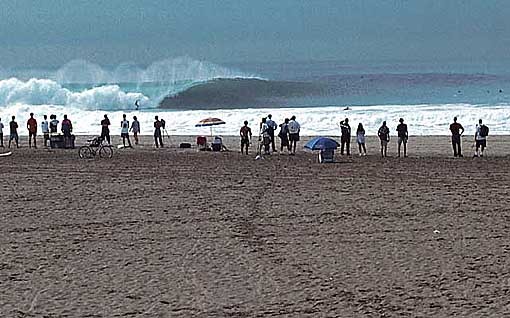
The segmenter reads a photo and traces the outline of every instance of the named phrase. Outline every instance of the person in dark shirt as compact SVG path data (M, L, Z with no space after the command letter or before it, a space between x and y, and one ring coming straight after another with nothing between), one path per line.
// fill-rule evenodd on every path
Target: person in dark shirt
M387 146L390 139L390 131L386 124L386 121L383 121L382 125L379 129L378 131L378 135L380 139L381 145L381 156L383 157L387 157Z
M450 130L452 134L452 145L454 153L454 157L463 157L461 149L461 136L464 132L464 130L463 126L459 123L457 123L457 117L454 117L454 121L450 126Z
M244 121L244 126L242 126L240 130L241 144L241 154L243 154L244 147L246 146L246 155L248 155L248 150L252 136L252 132L250 127L248 127L248 121Z
M408 125L404 124L404 119L400 117L399 122L401 123L397 126L398 142L398 157L400 157L401 153L401 146L403 143L403 149L404 157L407 157L407 146L406 148L408 137L408 131L407 126Z
M162 129L162 124L158 117L159 116L155 116L154 129L154 136L156 148L160 148L159 147L163 148L162 136L161 127ZM159 140L159 145L158 143Z
M349 122L348 118L344 119L346 120L340 122L341 134L341 155L344 155L344 149L345 147L346 151L347 156L350 156L350 146L351 132L351 128L348 122Z
M16 144L16 147L19 148L19 137L17 132L18 126L17 122L15 120L15 116L12 116L12 120L9 124L10 130L10 135L8 147L9 149L11 145L11 141L14 140Z
M57 119L56 115L52 115L54 114L50 115L50 121L49 125L50 129L50 133L54 133L53 134L57 133L57 128L59 121Z
M101 126L102 128L101 133L101 137L102 139L107 141L109 145L110 144L111 144L110 136L109 125L111 124L106 114L105 113L104 118L101 122Z

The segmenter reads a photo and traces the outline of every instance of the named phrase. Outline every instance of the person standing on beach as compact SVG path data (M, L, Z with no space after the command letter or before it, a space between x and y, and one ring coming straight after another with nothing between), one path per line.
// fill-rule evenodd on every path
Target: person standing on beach
M452 134L452 145L454 153L454 157L463 157L461 149L461 136L464 132L464 128L461 124L457 122L457 117L454 117L454 121L450 126L450 130Z
M479 123L476 127L475 138L475 142L476 148L475 153L473 157L483 157L483 153L485 148L486 148L486 140L489 132L489 128L485 125L482 123L482 119L479 119Z
M358 145L359 151L359 156L365 156L367 155L365 143L365 130L362 124L363 123L359 123L356 133L356 137Z
M56 115L50 115L50 123L49 125L50 129L50 133L57 133L58 130L57 127L59 123L59 122L56 117Z
M400 124L398 125L396 130L398 135L398 157L400 157L401 151L401 146L403 143L403 149L404 157L407 157L407 148L406 148L408 137L408 131L407 126L408 125L404 124L404 120L405 119L401 118L399 120Z
M125 142L127 138L128 146L129 148L133 148L132 147L129 137L129 121L127 121L126 116L126 114L123 114L123 119L121 122L121 137L123 142L123 146L126 147L126 146Z
M4 148L3 141L3 131L4 125L1 121L1 117L0 120L0 147L3 148Z
M260 127L260 131L259 138L262 138L262 143L261 148L263 144L264 150L264 154L266 155L270 155L270 148L271 138L269 132L269 127L268 127L266 118L262 118L262 119ZM260 149L259 152L261 152Z
M270 137L270 141L273 153L274 152L276 152L275 143L275 137L274 133L277 128L277 126L276 122L272 120L272 116L270 113L267 117L266 123L268 127L268 133Z
M162 135L162 130L161 132L162 126L162 124L158 117L159 116L155 116L154 129L154 137L156 148L160 148L159 147L163 148ZM159 140L159 145L158 143Z
M295 155L297 143L300 139L299 132L300 134L300 125L296 120L296 116L292 116L288 124L289 137L291 153L290 155Z
M382 125L379 129L378 131L378 135L380 139L381 145L381 156L383 157L387 157L387 146L390 139L390 131L386 124L386 121L383 121Z
M61 130L63 134L64 138L64 147L66 148L70 147L70 141L72 137L71 133L73 129L71 121L68 118L66 114L65 113L64 118L61 124Z
M288 127L289 119L285 118L284 122L280 125L280 131L278 135L281 141L281 147L280 154L283 154L284 147L285 148L287 149L287 153L290 153L291 150L289 140L289 132Z
M110 121L107 115L105 113L104 118L101 122L101 137L102 139L107 141L109 145L111 144L110 133L109 129Z
M12 121L9 123L10 133L8 148L10 148L11 144L11 141L14 140L16 144L16 147L19 148L19 137L17 132L18 126L17 122L15 120L15 116L12 116Z
M348 118L344 119L346 120L340 122L341 134L341 155L344 155L344 148L345 146L347 156L350 156L350 146L351 132L351 128L348 122L349 122Z
M35 115L32 113L30 113L30 117L28 121L27 122L27 127L29 134L29 148L31 148L32 142L32 138L33 140L35 150L37 148L36 144L37 126L37 122L33 116Z
M250 127L248 127L248 121L244 121L244 126L242 126L240 130L241 144L241 154L243 154L243 150L245 146L246 148L246 155L248 155L248 151L250 143L252 136L252 132Z
M140 124L138 120L137 121L137 116L133 116L133 121L131 125L130 131L132 131L134 136L135 144L136 145L138 145L139 141L138 139L138 135L140 132Z
M47 115L45 115L43 116L43 120L41 123L41 130L43 134L44 147L47 147L47 143L49 139L49 124L47 119Z

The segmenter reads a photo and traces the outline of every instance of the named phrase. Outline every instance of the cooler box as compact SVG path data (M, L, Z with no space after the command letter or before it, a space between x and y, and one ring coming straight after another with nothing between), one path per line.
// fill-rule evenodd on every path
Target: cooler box
M63 135L59 135L51 135L50 138L50 148L64 148L64 140Z
M70 148L74 149L75 147L75 136L73 135L72 134L70 138L68 138L68 142L67 146L64 142L64 136L60 134L58 135L51 135L50 138L50 148L54 148L61 149Z

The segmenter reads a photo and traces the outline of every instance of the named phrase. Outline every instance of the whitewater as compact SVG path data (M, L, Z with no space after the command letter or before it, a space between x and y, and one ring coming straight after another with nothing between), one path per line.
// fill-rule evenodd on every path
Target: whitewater
M196 135L209 134L209 128L194 127L199 120L209 117L222 118L227 124L214 127L214 133L220 135L237 135L244 121L248 120L255 132L261 119L271 113L278 123L294 115L302 127L302 134L312 136L323 135L334 136L339 135L338 123L348 117L354 130L358 123L363 123L368 135L375 135L383 120L391 127L396 127L399 118L404 118L412 135L447 135L449 125L455 115L470 134L481 117L490 127L492 134L508 134L510 130L509 104L504 94L495 94L496 98L486 98L486 86L496 81L485 76L481 85L472 77L458 85L464 90L475 88L484 93L471 98L472 102L452 102L452 94L438 93L434 99L445 102L407 103L389 103L394 97L391 86L386 94L374 96L375 101L382 96L381 103L354 104L348 103L330 103L348 95L327 99L310 97L299 99L291 98L287 99L288 104L282 107L277 101L262 108L244 107L229 107L214 109L162 109L158 106L165 97L177 95L197 85L220 79L266 79L261 75L187 58L178 58L154 63L145 68L130 64L123 64L108 70L87 61L73 61L53 72L18 72L2 70L0 84L0 117L5 126L14 115L20 125L20 135L27 135L24 124L32 111L39 122L46 115L55 114L61 120L65 113L72 120L75 134L95 135L100 133L100 121L106 113L112 121L111 134L120 133L120 123L123 113L131 120L136 115L141 123L142 134L151 134L155 115L166 120L168 133L175 135ZM361 95L367 87L379 93L389 79L385 76L375 90L364 83L349 89ZM135 102L141 105L140 109L135 109Z

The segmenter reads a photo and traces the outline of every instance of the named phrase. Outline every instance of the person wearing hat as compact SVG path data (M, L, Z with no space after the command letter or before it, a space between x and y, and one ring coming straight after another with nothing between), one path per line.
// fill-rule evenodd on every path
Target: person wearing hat
M405 119L401 118L399 120L400 124L398 125L396 130L398 135L398 157L400 157L401 151L401 146L403 143L403 151L404 157L407 157L407 151L406 146L408 138L408 131L407 126L408 125L404 124L404 120Z

